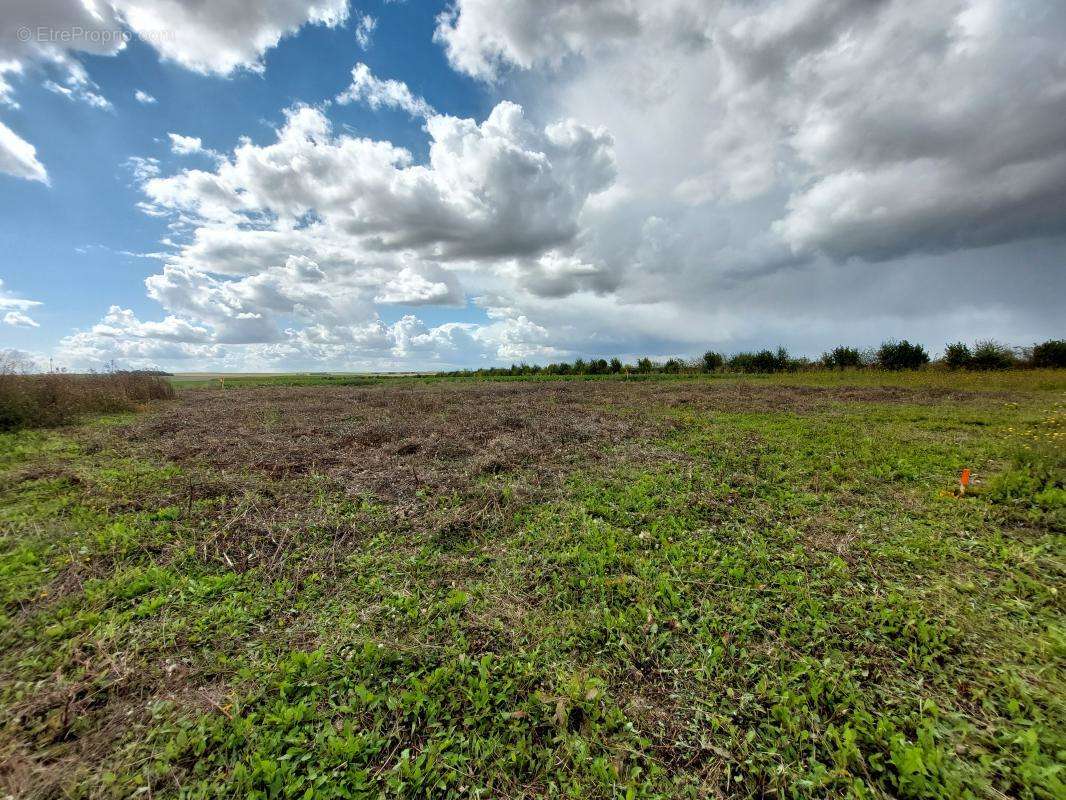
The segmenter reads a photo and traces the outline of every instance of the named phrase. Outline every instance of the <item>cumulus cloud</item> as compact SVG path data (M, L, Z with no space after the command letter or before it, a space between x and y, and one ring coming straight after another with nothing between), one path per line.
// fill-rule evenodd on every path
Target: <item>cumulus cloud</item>
M411 315L389 326L380 319L378 306L459 306L466 303L460 277L528 270L575 245L585 204L613 182L614 168L610 136L569 119L537 127L515 103L500 103L483 122L433 114L425 122L430 141L428 161L417 164L409 152L390 143L335 133L323 110L305 106L290 108L274 142L259 146L246 139L213 170L189 169L164 177L156 160L136 159L129 164L143 187L147 212L171 218L178 240L164 257L163 271L146 279L147 293L170 314L162 323L143 323L115 307L101 323L66 340L65 347L75 357L162 358L143 343L167 341L170 353L206 353L205 348L233 348L285 358L342 359L416 358L434 362L450 354L457 358L540 352L547 332L530 321L450 324L429 329ZM200 141L171 133L175 149L189 153L202 149Z
M531 113L503 101L481 122L438 113L403 82L380 78L358 63L337 102L400 110L423 122L429 151L423 162L396 144L335 133L324 108L294 107L270 143L243 142L208 168L167 174L151 159L130 162L145 197L141 208L172 226L162 269L146 281L149 296L163 307L162 329L118 316L67 340L84 357L160 358L154 348L205 364L373 368L601 355L690 355L708 347L730 349L786 344L809 354L844 341L865 346L891 336L919 338L934 349L947 339L986 334L1021 343L1059 331L1055 298L1066 291L1066 62L1062 58L1066 6L1051 0L720 0L457 0L438 19L436 37L451 64L502 98L519 89ZM428 325L413 314L392 322L396 307L462 305L471 296L489 321ZM198 331L181 339L163 337L178 321Z
M156 50L160 56L198 73L227 76L240 69L262 72L265 53L306 24L336 27L349 19L349 0L279 0L250 4L241 0L215 0L207 4L196 0L104 0L95 3L78 0L8 0L0 17L0 104L17 107L7 75L22 75L29 66L58 75L44 80L44 88L75 101L109 111L113 105L98 92L79 59L83 54L114 55L125 49L129 36L136 36ZM45 168L36 160L33 147L0 124L0 170L18 177L47 182ZM134 97L141 103L156 102L149 94L138 90Z
M68 58L79 53L113 55L126 47L126 32L138 36L163 57L199 73L227 75L238 69L261 70L263 54L306 23L333 27L346 22L349 13L348 0L273 0L267 3L249 4L240 0L217 0L207 4L190 0L108 0L88 4L75 0L13 0L7 4L0 25L0 57L26 61ZM18 36L19 29L59 32L51 36Z
M4 324L16 327L26 327L36 328L40 325L25 312L28 310L40 306L41 302L24 299L16 296L4 289L3 281L0 279L0 311L3 315L0 319Z
M455 275L432 264L423 264L416 267L408 266L401 269L395 276L388 279L374 298L374 302L380 304L424 305L462 305L464 298Z
M156 104L157 100L154 96L142 90L139 89L134 91L134 97L137 102L146 105Z
M611 188L585 204L580 235L546 255L514 260L483 282L482 304L490 314L535 318L563 351L677 353L689 348L765 345L776 337L804 348L823 347L853 331L857 342L919 330L938 342L956 335L953 325L1021 341L1041 329L1047 336L1055 313L1036 287L1062 286L1061 258L1066 254L1066 62L1061 57L1066 8L1050 0L1021 4L998 0L797 0L769 1L633 0L576 3L571 0L457 0L438 20L436 36L453 67L504 92L516 84L542 113L574 117L613 132L618 176ZM1009 292L997 288L996 271L1012 270Z
M43 164L38 160L35 147L20 137L0 121L0 171L16 177L48 184L49 180L47 172Z
M23 312L17 311L9 311L3 315L3 322L8 325L14 326L31 327L35 328L39 327L39 323L34 320Z
M460 0L440 14L435 36L443 45L450 61L456 69L478 78L495 79L501 69L510 66L528 69L543 65L559 67L567 55L592 52L600 41L623 40L636 38L657 5L673 6L671 0L652 0L642 3L631 0L592 0L585 2L570 0Z
M357 238L363 250L382 253L413 250L423 257L447 261L467 258L536 255L574 239L578 231L577 218L589 197L609 186L615 174L609 134L567 120L539 129L526 119L520 106L505 102L498 105L483 123L437 114L425 122L431 140L428 164L415 164L409 152L390 143L335 134L323 111L305 106L291 110L274 143L261 147L246 141L213 172L194 170L146 181L144 191L155 208L200 220L197 238L186 250L184 262L202 264L201 248L213 249L211 262L218 271L230 271L214 244L220 237L228 241L224 247L238 259L252 254L249 247L277 242L279 237L329 245L331 235ZM272 218L271 227L258 230L247 224ZM243 240L247 245L232 249L233 243ZM273 236L256 236L264 230Z
M380 79L373 75L368 66L362 63L357 63L351 73L352 80L348 88L336 97L336 102L343 105L355 102L364 102L371 108L376 110L383 107L403 110L414 117L428 117L435 114L434 109L421 97L414 95L404 82L393 79Z
M198 137L193 137L172 133L167 133L171 143L171 151L176 154L181 155L187 155L197 153L203 151L202 140Z
M212 149L204 147L202 138L183 135L171 132L167 134L170 141L170 149L173 154L181 156L200 155L205 155L213 159L219 160L223 159L223 155ZM139 171L143 172L144 164L142 163Z
M497 79L503 71L567 67L544 91L545 99L567 113L577 109L615 132L624 179L636 190L689 204L718 206L774 196L786 201L769 204L765 228L798 253L878 260L913 252L939 252L1062 232L1066 198L1066 70L1060 47L1066 31L1066 7L1052 0L1021 4L1000 0L848 0L704 3L693 0L604 2L460 0L439 19L437 35L454 67L478 78Z

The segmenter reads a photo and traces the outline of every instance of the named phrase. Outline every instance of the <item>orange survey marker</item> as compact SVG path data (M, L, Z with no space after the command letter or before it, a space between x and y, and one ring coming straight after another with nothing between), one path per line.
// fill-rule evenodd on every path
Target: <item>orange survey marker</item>
M969 468L964 468L960 477L960 489L959 491L960 495L964 495L967 489L970 484L971 472Z

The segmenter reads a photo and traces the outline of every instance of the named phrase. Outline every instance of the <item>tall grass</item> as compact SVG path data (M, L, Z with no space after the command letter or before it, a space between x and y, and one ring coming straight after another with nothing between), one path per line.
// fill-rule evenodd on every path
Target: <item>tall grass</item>
M141 372L113 372L98 374L72 374L59 372L35 374L22 371L18 362L0 359L0 430L34 427L48 427L70 423L83 414L131 411L150 401L173 398L174 390L169 381L159 376Z

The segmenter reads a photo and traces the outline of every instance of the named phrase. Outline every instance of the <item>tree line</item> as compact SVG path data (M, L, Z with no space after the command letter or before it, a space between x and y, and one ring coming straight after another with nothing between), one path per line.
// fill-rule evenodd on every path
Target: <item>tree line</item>
M540 365L523 363L504 367L483 368L445 373L450 376L597 375L625 374L760 373L856 369L913 370L932 364L951 370L988 370L1022 368L1066 368L1066 340L1050 340L1030 347L1014 348L992 340L979 341L971 346L961 342L949 345L940 359L934 363L923 344L891 340L874 349L840 346L826 352L817 360L792 356L783 348L739 352L728 356L715 351L708 351L698 358L672 358L657 361L647 357L639 358L635 364L622 362L619 358L584 359Z

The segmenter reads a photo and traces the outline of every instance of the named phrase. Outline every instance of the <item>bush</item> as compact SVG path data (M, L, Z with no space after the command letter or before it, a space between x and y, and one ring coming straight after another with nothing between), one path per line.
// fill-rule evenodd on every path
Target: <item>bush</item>
M856 348L840 346L827 353L823 354L822 359L822 364L827 368L834 369L855 368L863 366L863 360L861 352Z
M1033 347L1031 360L1032 366L1042 368L1066 368L1066 340L1048 340Z
M970 369L983 370L1008 369L1015 366L1016 360L1013 352L1010 347L991 340L976 342L969 365Z
M24 365L11 358L0 359L0 431L28 427L48 427L73 422L79 415L91 413L108 413L135 410L138 405L154 400L174 397L173 387L166 378L143 372L114 372L102 374L76 375L60 372L33 374L27 372Z
M919 344L911 344L906 339L898 342L890 341L883 343L877 354L877 363L884 369L893 370L918 369L929 362L929 357L923 346Z
M740 352L731 356L728 362L729 369L733 372L751 373L759 371L755 365L756 357L757 353L747 352Z
M763 350L755 353L745 352L737 353L729 359L729 366L732 371L748 373L771 373L785 370L790 368L790 363L787 351L783 348L779 348L776 354L769 350Z
M725 362L724 357L719 353L712 351L708 351L703 356L701 365L704 372L714 372L721 368Z
M969 347L964 343L958 342L947 346L945 352L944 361L947 367L954 370L969 368L973 357Z

